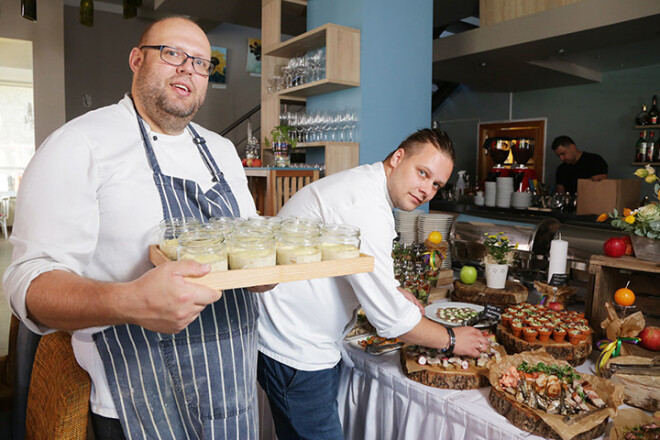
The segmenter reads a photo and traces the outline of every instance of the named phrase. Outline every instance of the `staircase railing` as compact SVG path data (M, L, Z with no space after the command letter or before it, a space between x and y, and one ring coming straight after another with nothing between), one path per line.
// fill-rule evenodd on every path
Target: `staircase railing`
M261 108L261 104L259 104L243 115L219 133L227 138L227 135L236 129L251 118L255 113L259 112ZM235 146L240 153L248 142L246 131L242 134L232 138ZM252 127L253 136L259 138L260 130L260 120L256 126L255 125L253 120Z

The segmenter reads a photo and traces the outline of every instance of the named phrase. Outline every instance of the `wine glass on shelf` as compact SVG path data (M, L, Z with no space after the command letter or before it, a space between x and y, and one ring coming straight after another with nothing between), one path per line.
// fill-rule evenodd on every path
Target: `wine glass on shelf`
M346 110L340 113L339 120L339 128L340 142L345 142L345 133L347 140L349 137L349 131L352 126L353 122L353 115L350 110Z
M355 110L349 112L348 135L348 142L354 142L354 138L356 138L355 134L355 130L358 122L358 112Z
M294 78L292 86L299 86L305 83L305 79L304 76L307 69L306 63L304 57L296 57L292 59L293 63L292 65L293 71L293 78Z
M332 141L337 141L339 136L337 132L340 131L341 123L341 114L338 112L336 112L331 115L331 119Z
M322 124L323 116L320 111L314 111L310 117L310 132L311 130L310 142L318 142L322 140Z

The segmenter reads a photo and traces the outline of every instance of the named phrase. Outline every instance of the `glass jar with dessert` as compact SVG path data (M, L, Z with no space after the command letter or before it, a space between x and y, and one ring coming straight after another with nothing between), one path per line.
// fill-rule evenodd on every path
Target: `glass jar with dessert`
M322 227L321 240L322 259L325 261L342 259L357 258L360 256L360 229L354 226L339 224L327 224Z
M227 247L224 235L217 229L206 227L200 227L200 228L189 230L180 235L179 239L178 256L178 260L193 260L205 264L211 265L211 272L228 270L228 262Z
M165 219L160 222L158 228L158 242L160 250L168 256L172 260L178 260L177 250L179 246L178 238L182 234L187 231L194 229L200 225L200 221L195 218L189 217L183 217L181 218L175 218Z
M250 225L249 222L243 222L235 227L230 244L229 255L229 265L230 269L240 269L276 266L276 243L275 236L269 228L261 226Z
M322 257L320 235L316 230L311 229L289 230L281 230L278 237L277 252L277 264L283 265L286 264L294 264L320 262Z

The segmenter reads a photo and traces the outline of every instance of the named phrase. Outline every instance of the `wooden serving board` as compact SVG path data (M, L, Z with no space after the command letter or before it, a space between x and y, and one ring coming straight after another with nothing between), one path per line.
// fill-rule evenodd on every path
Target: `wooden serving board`
M521 429L545 438L556 439L561 439L558 433L552 428L540 417L529 408L517 402L513 396L495 387L492 387L489 396L489 401L494 408L511 422L515 426ZM600 436L604 433L609 419L605 418L605 420L591 429L573 437L571 440L590 440Z
M656 375L644 375L624 374L618 373L612 374L607 367L610 363L625 364L651 364L651 359L645 357L635 356L621 356L611 359L602 371L602 377L609 378L612 382L621 384L625 386L624 395L624 402L629 405L637 407L652 412L660 410L660 376Z
M522 303L526 301L528 296L528 289L520 283L512 281L507 281L504 289L492 289L487 287L486 282L484 278L480 278L472 285L465 284L458 280L454 280L454 289L451 293L451 301L466 302L483 305L490 304L497 306L505 306Z
M488 375L489 370L485 367L470 366L466 369L447 370L437 365L428 365L421 366L417 363L417 359L407 355L406 351L407 345L401 348L401 355L400 359L402 367L403 373L410 379L428 386L446 389L455 389L459 390L474 389L485 387L490 385ZM500 354L505 355L504 351L500 346Z
M522 337L518 338L514 336L510 330L500 323L497 327L496 332L496 336L499 343L504 346L508 353L519 353L543 348L556 359L564 360L573 366L581 365L585 362L592 350L592 337L591 335L585 340L576 345L574 345L567 341L559 343L551 339L547 342L536 341L531 343L525 341Z
M293 281L330 277L369 272L374 271L374 257L364 254L357 258L286 265L279 265L270 267L212 272L200 278L186 277L187 281L208 286L219 290L281 283ZM171 261L160 249L157 245L150 245L149 250L149 258L155 266Z

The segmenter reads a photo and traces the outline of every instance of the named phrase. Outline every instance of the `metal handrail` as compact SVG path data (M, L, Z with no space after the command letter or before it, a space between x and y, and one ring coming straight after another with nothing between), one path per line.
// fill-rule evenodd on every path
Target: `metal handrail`
M261 109L261 104L259 104L239 118L234 122L227 127L227 128L220 132L220 136L224 136L230 132L238 126L243 122L250 118L251 116Z

